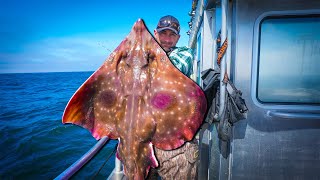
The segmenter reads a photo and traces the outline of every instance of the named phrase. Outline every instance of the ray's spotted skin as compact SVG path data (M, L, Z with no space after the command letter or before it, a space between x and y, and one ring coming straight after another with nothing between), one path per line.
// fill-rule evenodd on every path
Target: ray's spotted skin
M158 163L154 154L153 146L166 150L174 149L179 147L186 141L191 140L202 122L206 109L206 101L204 93L199 86L174 67L163 50L148 31L143 21L140 18L134 25L130 33L121 43L97 71L92 74L76 92L68 103L63 115L63 123L72 123L83 127L89 130L96 139L106 136L112 139L119 139L119 143L117 151L117 156L123 163L126 176L130 179L144 179L147 175L150 167L157 167Z

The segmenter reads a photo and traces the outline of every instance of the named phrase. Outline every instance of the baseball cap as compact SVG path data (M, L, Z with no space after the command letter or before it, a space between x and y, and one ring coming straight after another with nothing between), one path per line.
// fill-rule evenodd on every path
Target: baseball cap
M156 29L158 32L169 29L170 30L171 30L178 35L180 31L180 24L178 20L174 17L170 15L165 15L167 16L161 17L159 21Z

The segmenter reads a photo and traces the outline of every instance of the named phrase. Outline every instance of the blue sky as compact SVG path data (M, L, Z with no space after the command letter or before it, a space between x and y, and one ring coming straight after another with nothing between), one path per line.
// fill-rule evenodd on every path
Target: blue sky
M129 33L134 23L138 18L142 18L152 33L159 19L164 15L171 14L179 19L181 26L181 36L178 46L187 45L189 36L185 33L189 30L188 23L190 20L188 13L191 9L192 0L158 0L160 1L146 0L125 1L95 0L88 1L82 0L73 1L61 0L31 0L27 1L11 0L0 0L0 73L44 72L85 71L93 71L100 67L104 61L109 55Z

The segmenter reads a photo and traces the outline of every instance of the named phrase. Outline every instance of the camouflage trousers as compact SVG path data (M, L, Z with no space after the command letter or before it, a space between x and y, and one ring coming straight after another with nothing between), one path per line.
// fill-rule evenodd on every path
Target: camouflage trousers
M157 158L159 163L159 167L156 169L158 174L162 177L160 178L164 180L170 179L185 180L193 180L197 179L197 174L199 161L198 159L199 151L198 144L195 142L186 142L184 145L177 149L168 151L155 148L155 154ZM152 177L152 173L154 173L154 170L151 170L150 175L150 177ZM147 178L150 179L154 179L154 178Z

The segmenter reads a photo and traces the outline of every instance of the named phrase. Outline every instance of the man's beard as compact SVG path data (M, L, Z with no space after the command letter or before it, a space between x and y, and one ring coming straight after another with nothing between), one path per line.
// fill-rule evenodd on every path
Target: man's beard
M161 45L165 51L167 51L165 52L171 51L172 46L173 48L172 43L165 43L161 42ZM168 47L166 48L163 47Z

